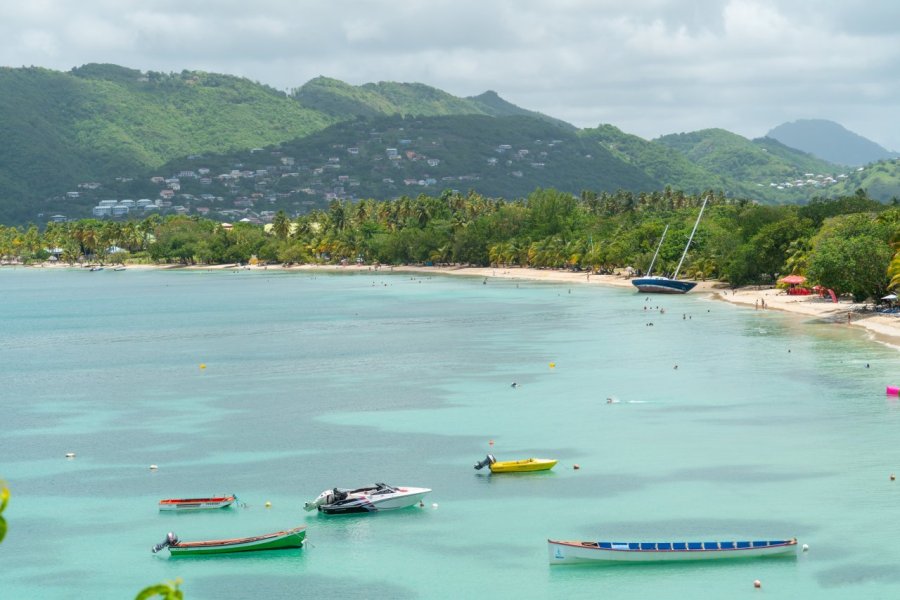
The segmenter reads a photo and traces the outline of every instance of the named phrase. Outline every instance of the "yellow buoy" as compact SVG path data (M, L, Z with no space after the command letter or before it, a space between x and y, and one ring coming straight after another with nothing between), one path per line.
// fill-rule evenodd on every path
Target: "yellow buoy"
M550 362L549 365L550 369L555 368L555 362Z
M202 363L199 365L200 369L205 369L206 367L205 363Z
M271 508L272 505L270 501L266 501L265 503L265 507L267 508Z

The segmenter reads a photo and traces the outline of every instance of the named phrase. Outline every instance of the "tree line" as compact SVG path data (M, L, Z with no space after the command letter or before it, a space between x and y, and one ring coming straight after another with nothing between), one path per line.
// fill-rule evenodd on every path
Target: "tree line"
M349 262L368 264L465 264L582 270L607 274L626 267L645 273L665 228L669 226L654 268L655 274L671 273L679 260L704 197L710 200L682 271L690 279L718 279L734 286L772 282L787 274L804 274L810 282L858 299L877 298L900 283L900 207L884 205L869 198L863 190L837 199L815 199L804 205L771 206L727 197L717 192L693 195L667 188L653 193L598 193L586 191L579 196L550 189L538 189L522 199L511 200L451 192L435 196L402 197L392 201L332 201L329 207L292 218L280 210L269 226L247 223L224 224L196 217L154 215L139 221L82 220L27 227L0 226L0 258L7 262L32 263L54 259L68 263L115 262L174 264L226 264L251 262L339 264Z

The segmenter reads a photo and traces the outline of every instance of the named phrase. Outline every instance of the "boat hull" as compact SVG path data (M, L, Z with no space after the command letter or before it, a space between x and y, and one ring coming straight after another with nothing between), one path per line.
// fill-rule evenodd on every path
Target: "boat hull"
M696 282L681 280L674 280L662 277L645 277L630 280L631 282L640 292L645 293L685 294L691 290L696 286Z
M422 488L406 487L408 488L396 488L398 493L380 496L376 495L363 494L331 504L326 504L318 507L319 512L330 515L368 513L404 509L418 504L432 489Z
M686 542L662 543L643 543L568 541L548 540L548 552L550 564L606 563L641 563L695 561L775 556L795 556L797 551L797 539L768 541Z
M159 511L183 511L212 510L226 508L232 505L237 500L234 495L225 497L197 498L175 499L167 499L159 501Z
M501 461L495 462L490 465L491 473L531 472L551 470L557 464L558 460L531 458L529 459L514 461Z
M231 553L254 551L271 550L302 547L306 536L306 527L299 527L290 530L246 538L189 542L179 542L173 545L169 545L169 550L172 556L224 554Z

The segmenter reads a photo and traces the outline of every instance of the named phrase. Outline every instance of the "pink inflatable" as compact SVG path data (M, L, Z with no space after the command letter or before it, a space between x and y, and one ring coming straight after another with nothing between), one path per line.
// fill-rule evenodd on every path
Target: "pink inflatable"
M892 386L887 386L886 390L886 394L889 395L896 396L900 396L900 387Z

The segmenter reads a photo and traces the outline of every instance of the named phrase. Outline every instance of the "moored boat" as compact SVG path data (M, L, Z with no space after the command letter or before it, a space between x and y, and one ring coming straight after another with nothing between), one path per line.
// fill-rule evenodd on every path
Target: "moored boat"
M280 549L302 547L306 534L306 528L302 526L293 529L251 537L202 541L182 541L172 532L168 533L166 539L152 548L152 552L156 553L167 547L172 556L187 555L204 555Z
M227 496L200 498L164 499L159 501L159 511L188 511L227 508L236 502L236 496L232 494Z
M752 541L686 542L636 542L568 541L548 540L549 564L557 564L627 562L664 562L706 560L737 558L796 555L797 547L797 539Z
M696 286L696 282L681 280L677 279L682 265L687 254L705 208L709 198L707 196L704 200L680 260L672 278L661 276L651 276L652 269L668 228L665 229L650 265L647 276L632 279L631 283L642 293L659 293L682 294L687 293Z
M308 511L315 510L327 514L342 514L375 512L400 509L409 507L419 503L424 496L432 491L428 488L410 487L396 487L381 483L377 483L372 486L353 489L347 489L335 488L323 491L315 500L304 504L304 509Z
M543 471L550 470L556 465L558 461L553 459L535 458L513 461L497 461L493 455L489 454L485 459L475 464L474 469L479 470L485 466L489 466L492 473L528 472Z

